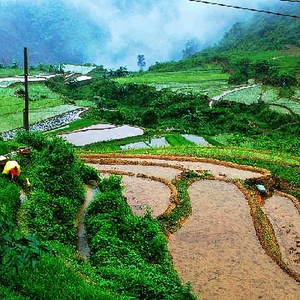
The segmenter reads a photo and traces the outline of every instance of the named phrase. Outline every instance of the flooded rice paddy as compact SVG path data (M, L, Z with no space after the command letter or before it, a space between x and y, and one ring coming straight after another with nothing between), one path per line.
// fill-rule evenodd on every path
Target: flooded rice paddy
M198 145L205 146L210 146L210 144L202 137L194 135L185 134L181 136L185 137L184 138Z
M300 287L298 283L278 266L264 251L258 239L254 228L249 205L245 196L234 184L216 180L202 180L192 184L188 191L190 196L192 207L192 213L186 221L181 229L169 237L169 248L172 255L175 268L184 282L191 282L195 293L202 299L216 300L229 299L299 299ZM122 158L129 163L145 161L161 165L153 165L105 164L105 160L98 164L92 164L99 170L104 170L113 172L124 171L133 173L132 175L143 174L171 180L180 174L179 165L192 170L204 169L209 170L218 178L241 178L258 177L263 175L254 171L242 170L211 163L154 159ZM296 258L300 243L297 239L300 226L300 218L298 212L289 199L277 195L267 200L264 209L269 217L277 235L283 234L282 242L278 237L280 248L285 258L293 246L294 250L290 261ZM126 191L125 195L135 214L142 215L147 204L151 207L155 216L164 212L169 203L170 191L168 187L156 182L151 186L150 181L132 176L124 176L123 180ZM293 238L285 240L288 234Z
M298 284L278 267L266 254L262 248L256 236L246 199L236 186L224 182L212 181L195 182L189 190L193 212L183 227L170 238L169 247L174 260L175 267L183 280L192 282L194 292L204 300L217 299L296 299L300 292L300 288Z
M299 212L293 203L289 198L280 196L276 194L269 199L268 199L263 207L264 212L266 213L273 227L279 244L281 249L284 261L297 272L300 273L300 217Z
M75 146L83 146L94 143L104 141L123 139L123 138L136 136L143 135L144 131L140 128L125 125L119 127L103 128L86 128L73 132L60 135Z

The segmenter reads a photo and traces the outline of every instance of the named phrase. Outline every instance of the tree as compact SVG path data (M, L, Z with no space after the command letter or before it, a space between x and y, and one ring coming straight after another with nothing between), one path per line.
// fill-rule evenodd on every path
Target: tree
M146 66L145 57L144 55L138 55L137 57L138 61L137 64L140 68L140 71L143 71L143 68Z
M199 51L199 42L195 37L194 39L188 40L188 41L185 46L186 47L183 51L183 59L184 59L194 54Z

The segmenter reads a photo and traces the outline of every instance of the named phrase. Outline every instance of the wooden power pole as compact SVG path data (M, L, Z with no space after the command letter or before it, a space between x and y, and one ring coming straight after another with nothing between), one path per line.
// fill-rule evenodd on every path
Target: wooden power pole
M25 82L24 80L25 94L25 107L23 113L23 123L25 130L29 131L29 104L28 85L28 60L27 51L27 47L25 47L24 50L24 76Z

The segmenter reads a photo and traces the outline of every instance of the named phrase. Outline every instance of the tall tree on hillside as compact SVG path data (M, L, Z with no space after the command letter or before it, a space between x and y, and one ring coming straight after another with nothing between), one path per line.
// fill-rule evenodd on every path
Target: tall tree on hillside
M195 38L193 39L188 40L186 44L185 45L185 49L183 51L183 59L184 59L194 54L199 51L199 41Z
M137 64L140 68L140 71L143 71L143 68L146 66L145 57L144 55L138 55L137 57L138 61Z

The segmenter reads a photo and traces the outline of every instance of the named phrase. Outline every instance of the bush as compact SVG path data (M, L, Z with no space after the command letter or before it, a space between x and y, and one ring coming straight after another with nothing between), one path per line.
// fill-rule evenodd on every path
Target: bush
M20 198L20 188L16 185L8 181L4 178L0 178L0 206L3 215L5 214L7 218L15 222L16 221L17 213L21 203Z
M98 194L88 208L86 220L86 224L89 238L89 243L91 250L91 261L93 265L97 267L97 271L104 280L103 286L122 295L139 299L195 299L188 287L183 287L177 274L172 267L165 237L162 233L158 221L152 218L149 213L143 217L136 217L126 202L121 193L122 188L121 184L121 178L117 176L112 176L102 181L100 186L102 193Z
M100 176L97 170L92 167L88 165L83 163L79 163L79 172L81 176L81 180L86 184L90 182L91 181L100 182Z
M74 225L75 216L77 212L77 207L70 198L62 197L54 197L40 190L39 191L33 192L30 197L25 206L27 224L31 232L38 234L42 239L49 240L56 240L65 243L75 244L77 231Z

